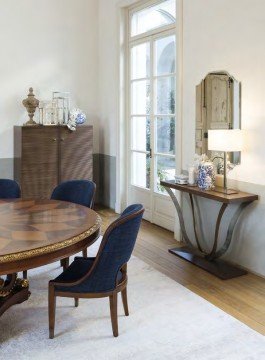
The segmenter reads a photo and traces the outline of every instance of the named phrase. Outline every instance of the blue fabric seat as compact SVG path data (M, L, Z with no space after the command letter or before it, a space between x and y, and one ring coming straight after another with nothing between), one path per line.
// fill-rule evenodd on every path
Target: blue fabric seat
M96 188L96 186L94 182L87 180L72 180L63 182L56 187L52 192L51 199L71 202L91 208L93 208L94 204L94 200Z
M0 199L9 199L20 198L21 194L20 186L19 185L16 181L8 179L0 179Z
M129 316L127 300L127 263L131 256L136 240L140 226L144 210L142 204L135 204L126 208L119 218L112 223L107 229L103 237L97 256L94 258L88 258L76 257L72 264L62 273L55 279L50 281L49 286L49 322L50 338L54 338L55 306L55 296L75 298L76 307L78 304L78 298L109 297L110 302L112 326L114 336L118 336L117 307L117 293L121 291L125 314Z
M96 258L75 257L74 261L70 265L66 270L57 277L54 281L59 282L74 282L78 280L84 276L91 268ZM94 288L89 280L78 286L74 287L64 287L56 286L55 289L59 291L72 292L70 291L79 292L91 292L91 293L95 292L95 288ZM117 281L120 282L122 278L122 273L123 272L119 271L117 277ZM107 291L104 289L100 290L100 284L96 292L102 292ZM108 291L113 290L112 288Z

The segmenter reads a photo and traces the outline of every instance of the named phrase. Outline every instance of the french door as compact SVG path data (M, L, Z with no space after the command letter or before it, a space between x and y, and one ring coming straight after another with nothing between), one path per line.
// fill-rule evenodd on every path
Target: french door
M145 219L174 231L174 219L175 213L173 205L165 190L160 184L160 180L174 178L176 166L176 37L175 29L153 33L148 36L144 36L130 42L129 51L129 121L128 131L129 143L128 160L129 164L128 185L128 194L129 202L141 202L145 207Z

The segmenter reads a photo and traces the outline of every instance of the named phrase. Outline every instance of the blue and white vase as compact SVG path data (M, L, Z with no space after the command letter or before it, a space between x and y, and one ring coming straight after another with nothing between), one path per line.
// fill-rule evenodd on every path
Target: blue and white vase
M86 116L84 112L81 110L77 108L71 109L69 119L67 125L70 130L74 131L76 130L76 126L79 125L83 124L86 120Z
M200 189L205 190L210 190L214 189L215 185L214 186L215 180L215 174L214 167L213 163L209 161L210 162L204 162L200 163L198 167L198 171L197 184Z

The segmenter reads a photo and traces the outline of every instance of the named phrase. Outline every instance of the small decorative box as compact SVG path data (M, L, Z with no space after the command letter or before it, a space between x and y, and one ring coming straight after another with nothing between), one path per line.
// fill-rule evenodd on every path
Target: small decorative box
M181 175L176 175L175 178L175 183L183 185L188 184L188 176L187 176L183 174L179 174Z

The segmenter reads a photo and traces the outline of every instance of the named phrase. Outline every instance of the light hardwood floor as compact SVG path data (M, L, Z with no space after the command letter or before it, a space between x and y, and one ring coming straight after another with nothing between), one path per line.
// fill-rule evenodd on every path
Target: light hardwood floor
M179 245L173 238L173 233L143 220L134 252L134 255L192 291L226 312L265 336L265 279L250 273L247 275L235 279L223 281L215 277L201 269L169 253L168 249ZM102 231L104 231L110 222L117 218L117 214L108 208L97 207L96 210L103 220Z

